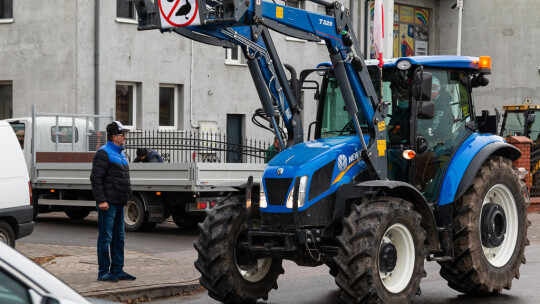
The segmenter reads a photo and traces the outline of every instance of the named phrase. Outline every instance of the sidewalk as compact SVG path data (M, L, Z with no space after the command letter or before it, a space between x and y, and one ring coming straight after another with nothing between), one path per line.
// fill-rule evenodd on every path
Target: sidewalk
M136 281L121 281L114 283L97 281L97 259L95 247L82 247L34 244L27 244L22 241L17 243L16 249L31 259L40 258L44 263L40 265L56 276L84 296L105 299L115 301L123 301L147 298L167 297L201 289L198 279L200 275L193 265L193 258L181 258L177 260L165 260L154 256L133 251L125 251L126 264L125 271L137 277Z

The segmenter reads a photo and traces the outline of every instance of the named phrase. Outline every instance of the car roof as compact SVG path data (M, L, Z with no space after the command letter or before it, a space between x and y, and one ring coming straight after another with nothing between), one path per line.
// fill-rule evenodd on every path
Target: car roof
M33 283L49 294L64 299L68 299L83 304L91 304L87 300L70 287L43 268L38 265L11 247L4 243L0 242L0 261L6 264L11 268L15 269L17 273Z

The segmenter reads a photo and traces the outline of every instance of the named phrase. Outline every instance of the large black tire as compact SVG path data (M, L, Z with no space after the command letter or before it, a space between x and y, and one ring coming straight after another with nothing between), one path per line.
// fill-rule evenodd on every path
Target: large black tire
M200 236L194 246L198 253L198 258L194 265L201 274L200 283L208 290L209 296L224 303L247 303L254 302L261 298L267 300L270 289L277 289L277 277L284 272L282 265L282 260L277 258L266 258L257 260L247 258L249 263L245 262L246 255L240 257L240 251L237 247L238 242L247 240L246 212L241 203L241 197L231 197L225 200L220 200L217 205L207 211L207 217L203 223L199 224ZM254 222L254 226L258 223Z
M198 222L196 217L193 215L188 214L185 209L185 205L183 203L182 205L178 206L173 210L172 217L174 222L179 228L184 230L188 230L192 229L196 227Z
M3 221L0 220L0 242L2 242L14 248L15 246L15 236L14 232L12 228L7 222Z
M72 219L76 220L80 220L85 218L90 214L91 210L92 209L84 208L81 208L77 209L69 209L64 211L66 215Z
M420 293L420 281L426 274L424 270L424 260L426 252L424 245L426 234L425 230L421 227L421 216L415 212L411 203L398 198L380 197L371 201L367 201L360 205L354 205L349 216L342 220L343 232L337 237L339 249L338 254L334 259L334 263L337 269L336 283L342 291L341 298L345 303L410 303L415 295ZM335 271L331 267L331 273Z
M124 219L125 227L125 231L135 232L139 232L151 230L156 224L148 221L148 213L145 211L143 202L136 196L131 195L125 207Z
M447 280L450 287L460 292L471 295L500 294L503 288L510 289L512 280L519 277L519 268L521 263L525 263L524 250L529 243L527 236L527 227L531 225L527 218L528 201L525 183L519 179L517 171L512 168L511 160L496 157L487 161L479 170L472 184L463 197L456 202L454 208L453 231L454 261L450 262L441 262L440 275ZM500 246L482 240L482 233L486 239L489 229L480 227L482 223L486 223L487 215L482 216L483 212L493 208L493 204L497 204L496 209L504 209L504 215L493 221L489 221L497 231L493 235L505 235Z

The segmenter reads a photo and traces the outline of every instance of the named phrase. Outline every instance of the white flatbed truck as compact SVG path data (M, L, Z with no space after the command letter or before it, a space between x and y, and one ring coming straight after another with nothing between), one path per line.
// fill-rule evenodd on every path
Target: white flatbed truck
M104 132L100 132L106 124L113 120L113 116L79 115L37 113L34 109L32 117L8 119L19 139L27 162L33 191L34 207L34 216L46 212L63 211L72 219L82 219L97 208L91 191L90 174L95 150L105 143ZM143 231L152 229L157 223L162 222L171 216L179 228L189 229L204 218L204 210L214 205L218 197L222 197L235 192L246 182L245 177L253 174L255 181L260 181L265 164L185 162L181 163L130 163L132 194L125 209L125 222L127 231ZM103 127L93 127L97 118Z

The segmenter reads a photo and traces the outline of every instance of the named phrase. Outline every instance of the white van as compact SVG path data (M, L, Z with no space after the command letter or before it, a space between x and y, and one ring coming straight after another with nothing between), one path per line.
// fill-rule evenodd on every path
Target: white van
M15 240L31 234L34 228L31 189L28 172L24 156L16 136L10 124L4 121L0 121L0 223L0 242L6 243L13 247L15 246Z

